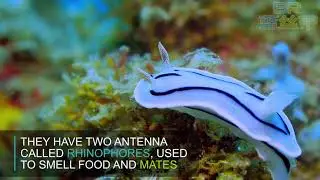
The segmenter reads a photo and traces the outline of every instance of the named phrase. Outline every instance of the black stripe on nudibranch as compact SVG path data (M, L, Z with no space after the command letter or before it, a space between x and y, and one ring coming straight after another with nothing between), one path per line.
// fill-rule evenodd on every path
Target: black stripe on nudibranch
M251 95L251 96L256 98L262 101L265 99L265 98L256 94L249 92L245 92L249 95ZM286 130L288 133L289 135L290 133L290 132L287 126L284 122L283 119L279 113L276 113L277 115L281 120L281 121L286 129Z
M232 125L240 129L238 126L230 121L227 120L223 117L218 114L210 112L206 110L199 108L194 107L186 106L186 108L196 110L209 114L222 120L228 124Z
M248 94L260 100L264 100L265 98L258 95L250 92L245 92Z
M181 92L191 90L201 90L214 91L222 94L228 97L238 104L244 109L252 116L258 121L264 124L265 125L270 127L276 130L281 132L286 135L289 133L273 124L266 122L260 119L246 106L239 100L234 96L222 90L214 88L206 87L182 87L180 88L173 89L163 92L158 92L151 90L150 89L150 94L154 96L162 96L169 95L176 92Z
M269 144L265 142L263 142L263 143L273 150L283 161L286 167L288 173L290 170L291 165L289 159L284 155L272 146Z
M155 77L155 79L158 79L162 77L173 76L182 76L180 74L174 73L165 73L167 74L162 74Z
M262 141L260 141L274 151L282 160L284 163L286 167L287 172L291 171L290 170L291 165L289 159L276 149L272 146L266 142ZM199 108L191 107L187 106L189 107L185 107L185 108L194 110L201 111L201 112L209 114L215 117L220 119L226 123L239 129L241 129L238 126L231 122L227 120L223 117L219 115Z
M185 70L173 70L176 71L180 71L184 72L191 73L204 77L216 80L223 82L232 84L238 86L242 88L246 89L248 89L243 86L239 84L229 81L228 81L214 77L206 75L196 72Z

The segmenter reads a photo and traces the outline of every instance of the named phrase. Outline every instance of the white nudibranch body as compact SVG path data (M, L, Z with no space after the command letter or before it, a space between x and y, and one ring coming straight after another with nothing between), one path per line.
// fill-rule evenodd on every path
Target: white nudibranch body
M288 179L292 160L301 154L301 150L296 140L295 133L290 121L282 110L293 101L296 97L281 91L272 93L266 97L242 82L231 77L211 73L197 69L173 67L169 65L169 56L163 47L159 42L159 47L165 67L161 73L151 75L143 72L147 79L139 81L134 91L134 99L142 106L148 108L169 108L184 112L200 119L208 119L213 120L229 128L238 136L251 142L255 147L260 157L268 162L270 171L274 179Z

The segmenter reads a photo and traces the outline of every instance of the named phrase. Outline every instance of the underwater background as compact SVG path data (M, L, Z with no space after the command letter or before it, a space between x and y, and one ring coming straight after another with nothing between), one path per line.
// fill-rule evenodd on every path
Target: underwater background
M163 0L159 1L143 0L0 0L0 130L65 130L72 131L94 129L115 130L130 130L137 129L144 133L157 132L176 138L187 139L182 146L196 143L202 149L193 149L190 158L184 159L180 169L172 173L176 176L168 179L185 179L189 177L212 179L271 179L265 163L260 159L251 144L236 137L227 129L209 121L201 121L185 114L170 110L148 109L139 106L132 98L134 88L142 77L136 69L141 68L150 73L158 72L161 65L157 45L160 40L170 54L172 64L176 66L203 69L210 72L232 76L244 82L263 94L268 94L275 88L280 88L287 92L296 94L299 98L285 111L294 127L298 142L302 149L302 155L297 159L296 166L291 173L291 179L304 180L320 179L320 23L320 1L238 0ZM9 137L1 136L0 143L0 154L11 151L12 143ZM124 174L112 174L117 177L126 177L138 176L133 170ZM275 58L278 47L287 56L280 61ZM185 130L181 133L169 134L171 128ZM1 170L6 164L0 162L0 177L6 174Z

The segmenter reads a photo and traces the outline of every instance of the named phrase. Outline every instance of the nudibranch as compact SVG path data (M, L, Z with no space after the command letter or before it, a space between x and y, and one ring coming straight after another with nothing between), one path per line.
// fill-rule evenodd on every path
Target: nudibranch
M284 91L289 94L293 94L297 96L298 99L295 102L293 106L293 115L294 119L297 119L304 122L308 122L308 119L304 113L301 106L302 106L301 97L303 96L305 89L303 81L293 75L291 71L290 60L292 53L289 46L284 42L279 41L272 48L273 64L262 68L258 70L254 75L253 73L252 79L260 81L275 80L275 82L273 85L272 90L280 90Z
M138 104L146 108L168 108L183 112L200 119L211 120L215 121L229 128L238 136L251 142L255 147L260 157L268 162L269 169L274 179L288 179L291 166L294 159L301 154L301 150L296 140L295 133L290 121L282 110L294 100L296 96L288 94L282 91L275 91L266 97L244 83L231 77L211 73L198 69L174 67L169 64L169 55L160 42L158 46L163 63L163 71L157 74L149 74L140 69L139 71L144 74L145 78L139 81L134 91L134 97Z
M295 94L298 98L294 103L292 111L293 111L293 116L294 118L303 122L307 122L308 120L307 116L305 114L302 109L302 102L301 98L304 94L305 90L304 82L300 79L295 76L294 75L291 71L290 61L291 51L289 47L286 43L282 42L278 42L272 49L272 54L276 64L275 82L273 86L273 89L281 89L286 92L291 94Z

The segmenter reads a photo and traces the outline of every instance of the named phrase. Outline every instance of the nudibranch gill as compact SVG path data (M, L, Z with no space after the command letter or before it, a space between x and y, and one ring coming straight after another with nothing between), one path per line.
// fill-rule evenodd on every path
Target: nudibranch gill
M149 74L140 69L139 71L144 74L145 78L139 81L134 91L134 97L138 104L146 108L168 108L183 112L200 119L213 120L229 128L239 137L247 140L254 144L259 156L263 159L268 162L269 169L272 175L273 179L288 179L292 162L301 154L301 150L296 140L295 133L290 121L283 111L296 97L281 91L275 91L266 97L244 83L231 77L211 73L201 70L189 68L172 67L169 62L169 55L160 42L158 46L163 63L163 67L162 72L155 74Z

